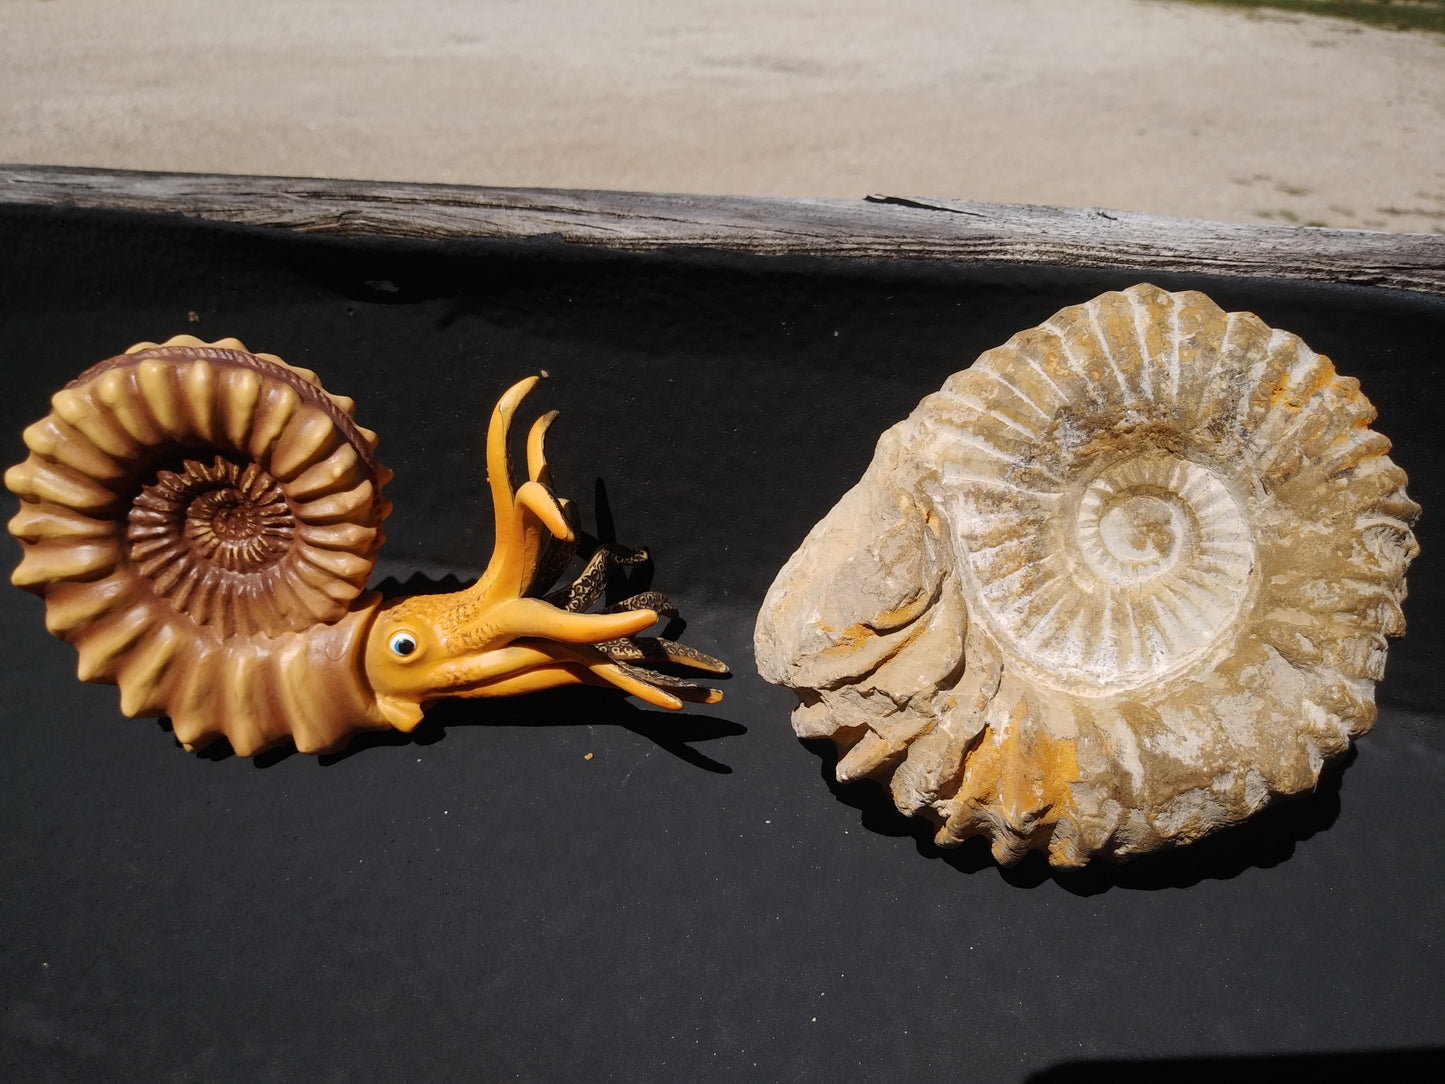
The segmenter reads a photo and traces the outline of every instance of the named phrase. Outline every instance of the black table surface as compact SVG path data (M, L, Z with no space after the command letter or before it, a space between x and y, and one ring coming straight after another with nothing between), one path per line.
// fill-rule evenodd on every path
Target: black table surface
M438 706L415 735L365 737L340 756L185 754L160 722L121 717L115 688L76 681L74 650L45 634L41 601L6 585L0 675L0 1076L15 1080L478 1080L1151 1079L1190 1066L1258 1080L1292 1066L1314 1075L1383 1069L1395 1079L1439 1068L1445 1037L1445 732L1445 583L1434 542L1442 513L1445 301L1377 291L1210 277L1154 276L1298 333L1362 383L1425 511L1406 610L1410 633L1392 646L1376 727L1310 794L1200 845L1130 863L1055 874L1041 860L1000 871L980 845L942 852L872 784L833 784L831 748L798 742L789 728L792 694L762 683L752 668L752 621L767 585L805 533L863 472L879 434L980 352L1068 305L1146 277L1074 270L583 252L553 242L416 244L326 239L133 215L0 207L0 440L6 464L24 458L19 434L68 378L141 339L230 336L318 371L329 389L353 396L395 476L379 579L412 588L477 574L492 546L482 460L485 419L499 391L530 371L550 373L523 410L562 409L550 441L558 488L578 499L587 528L652 550L651 581L681 604L688 641L732 663L724 702L674 715L596 688ZM4 534L0 555L13 568L19 546Z

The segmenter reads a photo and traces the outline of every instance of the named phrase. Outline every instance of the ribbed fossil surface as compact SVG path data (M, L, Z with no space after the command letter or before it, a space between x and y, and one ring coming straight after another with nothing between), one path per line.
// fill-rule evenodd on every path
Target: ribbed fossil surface
M1250 313L1226 313L1204 296L1139 286L1069 308L979 358L882 436L866 475L812 531L778 576L757 619L755 650L762 676L798 691L795 731L838 743L840 780L873 777L889 785L900 810L933 818L943 846L984 835L1003 864L1041 848L1057 866L1079 866L1096 854L1120 858L1193 839L1249 816L1275 796L1311 789L1327 761L1374 722L1374 684L1383 676L1387 636L1401 634L1405 569L1418 550L1410 528L1418 514L1360 387L1292 334L1270 328Z

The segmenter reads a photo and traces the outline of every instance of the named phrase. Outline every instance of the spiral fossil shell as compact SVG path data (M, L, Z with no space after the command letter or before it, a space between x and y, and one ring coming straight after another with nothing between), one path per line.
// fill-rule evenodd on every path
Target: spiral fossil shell
M1004 864L1041 848L1055 865L1075 867L1096 854L1119 858L1190 840L1251 815L1271 798L1312 788L1324 763L1370 727L1389 636L1403 633L1404 573L1418 550L1410 528L1418 514L1360 388L1294 335L1270 328L1250 313L1226 313L1202 295L1139 286L1068 309L983 355L884 435L864 479L812 531L770 589L757 622L755 649L762 676L798 691L794 728L803 737L831 737L839 747L838 778L884 780L902 811L932 817L943 846L984 835Z
M30 458L6 473L6 483L23 501L10 527L26 551L13 582L45 596L47 628L78 648L81 679L116 682L127 715L169 715L177 738L192 748L224 733L242 756L292 735L302 750L326 749L375 714L356 665L345 666L345 655L360 650L356 630L365 613L354 606L370 575L388 507L380 489L390 474L374 460L376 435L354 423L352 401L326 392L312 373L227 339L210 345L185 335L163 344L143 343L88 370L53 397L51 414L24 431Z

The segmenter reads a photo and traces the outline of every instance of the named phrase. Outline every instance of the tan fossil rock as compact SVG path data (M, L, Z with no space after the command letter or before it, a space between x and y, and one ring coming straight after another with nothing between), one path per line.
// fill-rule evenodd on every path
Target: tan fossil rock
M900 810L933 819L942 846L985 835L1001 864L1041 848L1057 866L1078 866L1097 854L1118 859L1193 839L1246 818L1274 797L1312 788L1325 762L1371 726L1389 636L1403 632L1404 573L1418 549L1410 528L1418 514L1360 387L1292 334L1270 328L1250 313L1226 313L1203 295L1140 286L1067 309L985 354L883 435L864 477L813 530L777 577L758 617L754 647L761 675L797 691L796 733L836 741L839 780L873 777L889 786Z

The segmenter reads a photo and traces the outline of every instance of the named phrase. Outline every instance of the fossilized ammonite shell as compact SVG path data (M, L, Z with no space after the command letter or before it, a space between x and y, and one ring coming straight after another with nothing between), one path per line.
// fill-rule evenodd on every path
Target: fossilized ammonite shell
M1418 514L1360 387L1292 334L1269 328L1251 313L1226 313L1204 296L1139 286L1069 308L984 355L882 436L866 475L812 531L772 584L757 623L755 649L761 674L798 692L795 731L837 742L839 780L871 777L887 782L900 809L934 819L940 845L984 835L1001 863L1042 848L1056 866L1077 866L1096 854L1119 858L1190 840L1248 817L1272 797L1312 789L1324 763L1370 727L1389 636L1403 632L1404 572L1418 550L1410 528Z
M170 715L176 736L189 748L224 733L242 755L293 734L302 749L325 749L374 713L358 667L343 657L361 650L352 604L365 589L389 507L380 490L390 474L372 458L377 436L353 422L351 400L325 392L314 374L226 339L211 345L183 335L163 344L143 343L88 370L52 398L52 412L23 434L31 456L6 474L6 484L23 499L10 529L24 543L25 557L12 579L46 598L46 627L78 648L81 679L116 682L126 715Z

